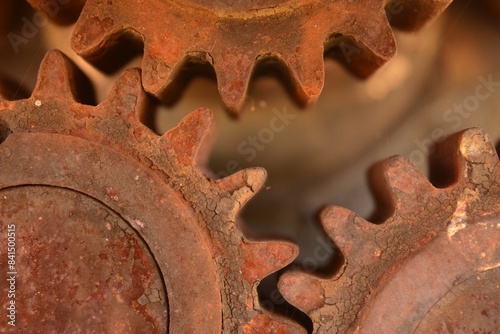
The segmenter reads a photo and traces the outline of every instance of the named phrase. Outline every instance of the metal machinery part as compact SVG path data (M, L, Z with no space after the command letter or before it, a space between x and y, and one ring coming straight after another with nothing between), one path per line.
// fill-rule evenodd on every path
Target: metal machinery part
M323 87L324 79L324 54L331 55L339 60L358 76L367 77L395 54L396 47L389 20L393 26L406 30L414 30L441 13L452 0L400 0L396 1L378 0L363 1L337 0L300 0L278 1L268 0L250 1L160 0L150 1L145 5L139 1L116 0L112 1L87 0L75 27L72 40L72 48L80 55L92 62L102 61L118 40L131 37L144 42L143 84L146 91L164 100L175 100L186 81L185 65L201 64L214 67L219 93L228 110L237 113L243 108L250 79L256 66L263 63L271 63L286 77L291 93L300 105L306 106L315 102ZM37 3L37 8L45 9L48 0L31 1Z
M292 262L298 250L287 242L254 243L243 238L235 223L238 211L264 182L265 171L250 168L218 181L210 180L204 168L211 129L211 113L203 108L195 111L160 138L140 123L147 106L138 70L127 70L106 100L96 107L79 103L73 66L59 52L52 51L43 62L36 90L28 100L0 101L0 198L1 238L5 238L10 225L16 225L17 239L23 242L18 255L18 270L46 279L29 281L19 276L22 305L23 331L77 331L82 327L100 332L202 332L287 333L304 332L296 325L260 309L256 289L260 279ZM372 224L343 208L329 208L322 213L323 227L342 251L345 263L332 279L319 279L295 271L283 275L279 287L287 299L312 318L315 332L433 332L473 329L496 332L498 313L498 156L484 133L475 129L457 135L441 146L437 162L452 169L453 182L445 188L435 188L404 158L393 158L373 169L374 186L384 214L393 213L383 224ZM413 29L442 11L451 1L330 1L244 2L151 1L146 9L133 2L88 0L75 29L73 47L91 61L101 59L118 39L131 34L144 40L143 82L146 90L162 98L176 91L185 63L202 63L214 66L223 103L234 113L241 109L255 64L277 61L290 80L294 96L303 106L313 103L323 87L323 54L326 49L360 76L367 76L395 53L395 44L384 11L392 15L389 22L398 28ZM32 1L34 5L59 22L65 11L47 12L48 1ZM75 13L84 1L60 1Z
M304 332L299 326L278 317L272 317L259 309L256 287L262 278L290 263L297 254L297 247L285 242L250 242L242 236L235 221L239 210L263 184L265 177L264 169L247 169L217 181L212 181L203 170L210 140L212 117L210 111L200 108L189 115L177 126L159 137L138 121L146 110L146 96L141 87L140 72L134 69L125 72L106 100L96 106L81 104L75 80L78 74L73 64L60 51L50 51L41 66L36 87L31 97L24 100L0 101L0 241L6 246L8 231L16 233L17 319L16 333L62 333L88 331L103 333L233 333ZM7 248L1 247L0 266L7 268ZM0 279L5 282L7 271L1 270ZM6 304L7 294L1 294L2 305Z
M500 168L498 156L494 146L482 130L470 129L451 137L439 146L433 159L450 185L437 189L405 158L393 157L374 167L372 171L373 187L380 201L381 214L391 214L382 224L372 224L346 209L328 206L321 214L322 226L343 253L343 267L331 279L318 279L297 271L286 273L281 279L279 286L285 298L309 315L313 321L316 333L495 333L500 331L500 286L500 255L498 251L500 236Z
M44 12L47 16L59 24L65 25L73 23L78 17L86 1L87 0L27 0L36 10Z

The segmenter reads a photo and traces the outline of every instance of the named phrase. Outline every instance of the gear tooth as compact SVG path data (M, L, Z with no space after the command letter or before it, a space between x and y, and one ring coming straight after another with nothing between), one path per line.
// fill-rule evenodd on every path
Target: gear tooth
M38 74L36 85L31 97L38 99L47 99L51 98L55 99L76 100L75 87L73 77L78 70L71 60L60 51L58 50L52 50L47 52L41 63Z
M436 176L433 181L441 188L459 184L464 185L470 183L475 184L484 183L485 188L491 182L490 178L483 176L494 173L494 170L498 163L499 159L494 145L486 133L482 130L478 128L472 128L452 135L436 145L434 154L431 157L431 164L432 170Z
M102 109L114 114L117 113L121 115L133 115L138 119L140 119L142 114L144 114L146 109L146 95L142 88L141 81L140 70L136 68L132 68L126 70L114 84L108 96L101 104L104 105L108 105L108 107Z
M492 171L498 162L498 156L494 145L486 132L479 128L473 128L466 130L459 134L458 145L459 154L467 164L474 166L476 164L483 164L485 169L486 168Z
M362 232L370 229L374 225L349 210L345 208L334 206L328 206L320 212L320 220L325 230L335 243L336 245L342 249L347 249L354 238L355 239L362 238L363 234Z
M373 166L370 171L370 180L372 188L378 199L385 199L387 206L394 206L397 210L410 201L410 203L414 202L419 195L432 191L433 187L429 181L411 161L404 157L400 156L395 156Z
M382 64L386 62L396 54L396 43L393 31L390 26L386 14L382 12L374 17L371 13L365 20L358 20L357 23L363 25L363 27L359 27L358 31L363 31L362 42L372 50L373 50L376 61Z
M209 109L205 108L199 108L189 114L175 127L167 131L161 138L167 142L176 154L178 162L184 165L201 166L206 160L211 142L210 137L214 126L213 115Z
M253 197L256 192L262 187L266 179L267 173L265 169L261 168L248 168L237 172L222 179L213 182L221 191L230 193L242 206Z
M108 16L104 16L105 18L101 19L103 12L107 12L110 6L105 3L97 3L92 0L88 0L84 6L79 18L77 21L72 33L71 44L73 50L80 55L88 60L92 60L99 57L102 54L103 46L108 45L114 36L118 35L124 28Z
M183 47L179 46L166 50L151 47L152 43L153 42L149 41L145 45L143 61L142 65L143 71L143 83L145 90L158 97L161 99L169 93L168 91L172 82L176 79L175 76L176 68L182 67L185 63L185 56L180 49ZM178 41L179 45L183 41Z
M229 112L238 115L244 105L249 83L255 64L255 59L241 53L232 54L229 51L214 62L214 66L217 76L218 90L224 104Z
M364 17L357 20L355 24L342 33L345 36L349 36L349 42L340 43L339 47L342 51L339 60L350 70L360 77L365 78L372 74L394 56L397 50L395 38L386 16L382 11L378 14L367 11L368 17Z
M278 284L278 289L286 300L292 305L298 308L304 313L309 314L325 305L325 289L320 280L305 273L296 271L291 271L283 274L280 278Z
M324 49L322 45L318 45L313 47L300 47L297 53L288 57L287 62L287 67L292 69L293 80L295 83L296 94L300 102L306 106L312 105L318 98L323 88L324 84L325 71L324 66L324 56L323 58Z
M271 242L253 242L249 243L243 242L240 244L240 248L243 261L241 267L241 271L244 279L251 284L258 282L263 278L273 273L291 263L298 255L299 251L297 246L287 242L280 242L275 241Z

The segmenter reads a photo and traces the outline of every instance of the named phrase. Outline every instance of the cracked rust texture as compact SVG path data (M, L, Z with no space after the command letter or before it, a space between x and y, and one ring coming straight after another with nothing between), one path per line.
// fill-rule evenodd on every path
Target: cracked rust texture
M452 0L368 0L364 1L334 0L245 1L157 0L147 2L119 0L108 1L87 0L73 32L72 47L80 55L92 62L96 63L105 58L105 54L122 38L133 36L144 42L143 83L145 90L164 100L175 100L179 91L185 83L180 71L188 64L203 64L213 67L217 80L219 93L226 107L233 113L237 113L242 109L252 74L256 65L268 62L273 62L286 78L290 90L298 103L304 106L314 103L322 90L324 82L324 53L333 56L358 76L366 77L390 59L396 52L395 40L389 22L396 27L413 31L442 12Z
M482 276L488 277L479 284L485 292L490 284L498 289L498 269L500 262L498 251L500 202L500 171L497 154L487 135L481 129L471 129L451 137L437 148L437 163L448 168L448 173L454 174L452 184L444 188L436 188L404 157L393 157L375 166L371 176L373 189L378 198L393 213L381 224L373 224L346 209L331 206L323 211L321 217L325 230L341 250L344 257L344 267L330 279L320 279L298 272L291 272L284 275L279 283L280 289L287 300L308 314L314 320L314 333L370 333L374 331L392 333L415 332L424 333L441 328L461 330L467 328L474 330L489 328L496 332L500 329L496 322L500 309L497 304L477 301L470 311L478 316L461 317L461 306L450 301L474 298L475 284L466 282ZM304 302L300 292L310 289L316 291L313 298Z
M258 303L256 288L262 278L290 263L298 254L297 248L286 242L251 242L243 237L236 223L237 213L262 185L266 176L263 169L246 169L221 180L213 181L203 172L213 122L211 112L205 109L198 109L187 116L178 126L159 136L140 123L138 118L145 112L146 96L141 87L140 71L134 69L126 71L105 101L96 106L84 105L75 101L77 89L71 79L76 70L67 58L58 51L50 51L42 63L36 87L31 97L25 100L0 101L0 121L2 125L2 143L0 147L0 190L22 186L33 188L44 185L60 189L68 189L86 195L117 213L144 241L145 252L150 252L158 266L168 303L168 331L174 333L212 332L283 333L303 333L303 329L287 320L274 315L263 313ZM151 302L150 295L136 293L134 303Z

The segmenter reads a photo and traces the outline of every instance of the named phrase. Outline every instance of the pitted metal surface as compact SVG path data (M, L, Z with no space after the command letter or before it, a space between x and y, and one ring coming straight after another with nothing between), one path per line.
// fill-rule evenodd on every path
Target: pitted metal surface
M41 329L62 332L81 330L85 332L162 333L167 330L172 333L219 332L234 333L264 322L266 330L302 332L301 328L287 320L264 312L260 309L255 289L261 279L289 263L297 254L297 248L286 242L250 242L243 237L235 222L238 211L262 185L266 175L262 169L247 169L215 182L201 171L206 157L212 124L210 111L201 108L188 116L177 126L160 137L140 123L139 116L145 112L145 93L141 90L139 70L126 71L106 100L94 107L75 102L77 88L71 80L77 70L58 50L47 53L40 71L36 90L29 99L0 102L3 141L0 146L0 182L2 231L10 225L16 225L18 249L16 256L20 287L18 319L25 333L35 333ZM1 250L0 265L6 267L7 248ZM50 276L30 284L30 274ZM7 294L1 294L2 305L9 304Z
M397 1L373 0L360 2L356 1L322 1L318 0L258 1L151 1L145 6L139 2L118 0L107 2L88 0L85 5L74 30L72 44L75 51L86 59L96 62L105 57L106 52L121 39L131 36L144 42L144 58L142 63L144 88L150 93L165 100L175 99L186 80L185 65L201 64L214 68L219 92L223 102L230 111L237 113L242 109L255 67L264 63L270 63L284 76L295 99L303 106L310 105L316 101L324 85L324 54L331 55L345 65L358 76L366 77L394 56L396 47L389 20L397 27L408 30L414 30L439 14L448 6L451 0L428 1Z
M300 272L291 272L282 277L280 288L285 298L312 317L316 333L412 333L482 331L497 332L500 328L497 321L499 314L498 301L493 301L498 294L498 268L500 261L498 250L500 227L498 222L500 211L499 203L500 193L498 155L487 134L479 129L471 129L451 137L437 148L436 164L445 168L451 183L446 188L436 188L406 158L394 157L374 166L371 176L373 188L379 200L381 211L376 224L367 221L345 208L329 207L322 212L322 225L343 254L343 267L330 279L318 279ZM302 291L318 291L306 303L303 298Z

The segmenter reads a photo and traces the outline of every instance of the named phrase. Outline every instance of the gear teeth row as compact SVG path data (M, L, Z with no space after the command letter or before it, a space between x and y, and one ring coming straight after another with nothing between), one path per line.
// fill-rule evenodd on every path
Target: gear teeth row
M469 257L474 259L465 263L477 272L487 271L498 266L500 260L495 252L500 224L488 222L500 214L500 172L498 156L494 146L486 134L481 129L473 128L452 136L436 148L440 159L448 164L458 176L453 183L442 189L435 188L418 170L413 164L403 157L393 157L375 166L372 176L375 194L386 199L386 204L392 208L392 214L381 224L370 223L347 209L331 206L322 211L321 218L324 229L342 252L344 265L331 279L320 279L299 271L291 271L280 277L279 288L286 300L310 316L314 324L314 333L393 332L398 330L371 326L374 317L370 317L373 305L386 305L377 302L378 295L383 295L384 285L391 281L392 277L397 277L398 269L419 256L419 252L425 252L426 246L448 241L452 247L471 247ZM427 310L411 309L415 313L407 314L406 305L400 305L401 309L398 314L402 317L419 319L425 317ZM431 274L439 269L433 267L419 276L413 278L425 286L426 279L432 281ZM456 259L448 259L445 254L434 254L436 260L452 264ZM480 241L468 240L468 235L485 235L486 240ZM305 297L303 291L315 291ZM409 327L401 327L410 332L415 332ZM427 299L425 293L418 298ZM473 258L481 253L481 259ZM480 229L490 229L486 233ZM394 323L404 320L396 319Z
M73 32L72 47L79 55L94 63L105 62L106 54L117 41L131 37L144 42L143 83L146 91L161 99L174 102L181 86L185 85L184 68L187 64L204 64L214 68L222 101L230 112L238 114L243 107L254 68L265 62L277 62L290 83L292 93L301 106L308 106L316 101L324 85L324 54L330 54L360 77L368 76L394 56L397 47L388 20L396 27L413 31L442 12L452 0L389 1L385 0L373 0L360 3L350 1L314 0L294 0L276 4L269 3L261 8L251 4L240 3L231 7L218 2L209 5L196 1L187 2L154 0L144 6L136 1L115 0L111 1L87 0ZM82 4L82 0L74 0L62 7L61 15L54 14L47 5L50 1L31 0L32 5L58 20L63 20L65 8L78 9Z
M61 137L60 145L64 145L64 140L73 141L77 138L109 149L135 161L138 170L143 167L147 172L160 175L162 182L175 191L193 210L202 239L197 242L204 247L217 275L213 278L208 267L206 279L219 286L219 296L215 302L221 303L220 319L201 319L193 320L196 315L181 315L182 321L170 319L170 330L192 328L197 332L205 332L204 321L221 322L220 331L227 333L243 332L255 333L254 328L260 328L265 332L303 333L303 329L289 320L266 313L260 308L256 290L261 279L289 264L298 254L298 247L286 242L253 242L245 239L236 224L237 214L243 206L263 185L266 175L265 170L258 168L246 169L220 180L211 180L203 171L213 126L213 115L208 109L199 109L186 116L178 125L161 136L157 135L139 121L147 110L146 93L141 89L140 71L136 69L127 70L114 86L107 99L95 107L77 102L78 91L73 79L79 72L68 58L58 51L48 52L41 65L37 83L32 96L26 100L0 101L0 120L12 137L35 134ZM108 199L133 198L118 205L117 210L127 210L134 207L134 193L128 194L115 190L105 189L102 195ZM149 235L155 241L150 247L155 257L168 263L161 246L161 237ZM198 297L183 293L183 296L167 296L173 305L191 303ZM131 225L143 234L140 219L131 219ZM17 139L7 139L2 145L14 146ZM177 257L186 257L188 269L190 254L176 254ZM206 305L199 305L209 313L215 312ZM52 182L52 177L47 177L42 182ZM7 185L0 181L0 191ZM83 180L75 180L75 188L79 184ZM155 186L159 188L165 186L160 183ZM152 203L156 203L157 198L151 198ZM181 302L175 298L188 299ZM182 217L190 214L178 213ZM205 254L195 254L202 258ZM182 261L173 258L169 261ZM94 175L96 181L99 175Z

